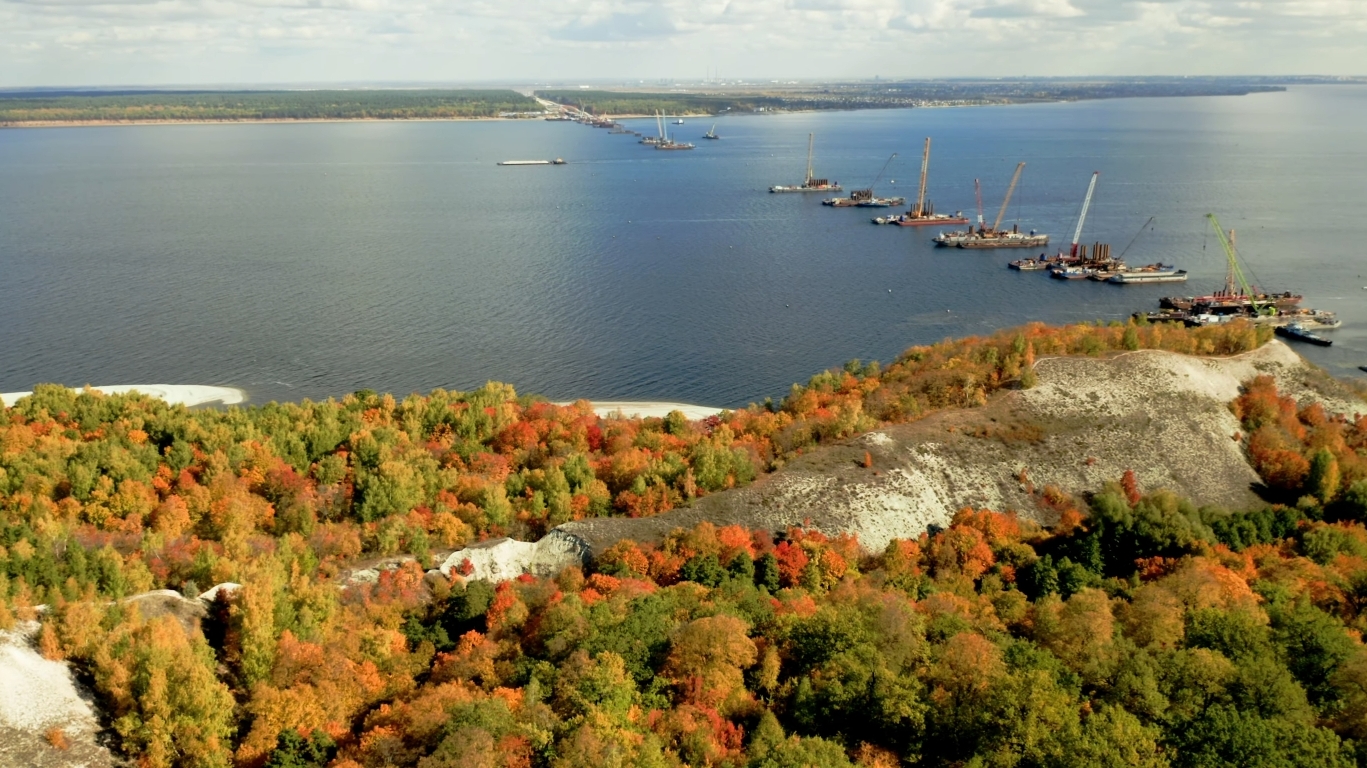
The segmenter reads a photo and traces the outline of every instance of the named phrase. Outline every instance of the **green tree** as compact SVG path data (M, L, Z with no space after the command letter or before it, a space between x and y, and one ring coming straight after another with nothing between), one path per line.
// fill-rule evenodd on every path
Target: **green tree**
M1321 448L1312 455L1310 465L1310 471L1306 481L1306 489L1318 499L1323 504L1328 504L1337 497L1340 486L1340 473L1337 458L1326 448Z

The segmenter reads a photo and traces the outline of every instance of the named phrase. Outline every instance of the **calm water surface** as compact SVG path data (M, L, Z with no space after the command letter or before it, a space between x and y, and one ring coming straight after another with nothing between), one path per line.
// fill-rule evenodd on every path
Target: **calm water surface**
M1023 323L1122 318L1172 292L1205 292L1223 282L1224 258L1201 215L1212 210L1231 228L1262 286L1305 293L1307 305L1338 311L1345 323L1330 350L1297 348L1338 375L1354 375L1367 358L1367 260L1363 259L1362 210L1367 200L1367 88L1325 87L1246 97L1126 100L1008 107L729 117L716 120L721 142L697 140L713 121L692 119L675 130L701 146L693 152L659 153L628 137L569 123L408 123L157 126L0 131L0 391L28 389L35 383L197 383L242 386L256 401L326 397L364 388L403 393L501 380L554 398L665 399L734 406L785 392L789 384L852 358L889 360L908 346ZM769 184L801 182L808 131L817 133L817 171L850 187L867 185L891 152L900 152L880 189L914 196L923 136L934 137L930 192L938 211L974 210L973 178L981 178L990 222L1017 161L1029 163L1006 220L1069 240L1090 172L1102 174L1083 239L1108 241L1119 254L1151 215L1159 218L1125 254L1130 263L1176 262L1194 274L1187 286L1120 286L1059 281L1003 268L1017 254L936 250L927 231L871 226L868 209L825 209L816 195L767 195ZM562 156L573 162L563 167L500 168L497 160Z

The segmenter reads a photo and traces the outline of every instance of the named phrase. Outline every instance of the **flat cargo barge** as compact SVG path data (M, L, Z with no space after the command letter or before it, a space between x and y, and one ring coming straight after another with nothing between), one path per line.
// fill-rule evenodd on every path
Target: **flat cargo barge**
M1030 248L1039 247L1047 245L1049 240L1049 234L1007 232L1002 234L988 235L982 235L967 238L957 242L957 247L964 249Z

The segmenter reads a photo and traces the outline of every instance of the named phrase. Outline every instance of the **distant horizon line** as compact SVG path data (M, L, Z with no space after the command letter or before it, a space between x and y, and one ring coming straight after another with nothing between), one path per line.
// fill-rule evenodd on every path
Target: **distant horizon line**
M960 82L1103 81L1217 80L1274 83L1367 83L1367 75L1283 74L1265 75L1084 75L901 77L874 76L842 78L770 77L703 79L673 78L588 78L545 80L530 78L507 78L454 80L294 81L274 82L148 83L36 85L0 85L0 93L126 90L149 91L220 91L243 90L276 91L305 90L401 90L469 87L543 87L547 88L612 87L619 88L798 85L857 83Z

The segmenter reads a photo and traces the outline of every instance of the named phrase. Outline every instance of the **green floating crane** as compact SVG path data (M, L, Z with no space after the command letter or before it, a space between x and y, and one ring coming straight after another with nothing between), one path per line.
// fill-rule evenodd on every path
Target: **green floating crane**
M1238 260L1234 246L1226 235L1214 213L1207 213L1206 216L1226 254L1228 262L1228 269L1226 285L1227 291L1232 294L1236 286L1243 295L1248 297L1255 314L1276 314L1276 309L1274 303L1269 301L1259 302L1257 298L1257 293L1248 281Z

